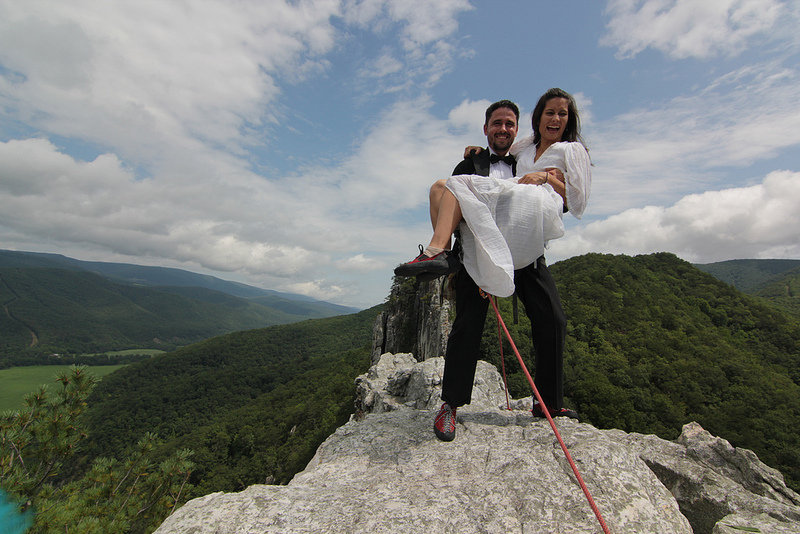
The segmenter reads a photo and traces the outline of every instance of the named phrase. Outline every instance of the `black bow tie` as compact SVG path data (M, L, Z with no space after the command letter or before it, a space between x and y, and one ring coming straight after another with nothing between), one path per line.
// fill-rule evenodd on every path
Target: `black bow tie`
M504 162L511 166L513 166L516 162L516 158L512 155L500 156L496 154L490 154L490 163L494 164L500 161Z

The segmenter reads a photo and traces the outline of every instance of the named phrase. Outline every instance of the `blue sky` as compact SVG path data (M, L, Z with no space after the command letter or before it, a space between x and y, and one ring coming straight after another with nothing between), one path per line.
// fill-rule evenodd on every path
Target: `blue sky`
M547 255L550 263L589 251L629 255L668 250L689 261L703 263L739 258L800 258L800 27L798 3L775 0L667 0L553 1L402 0L118 1L0 0L0 248L65 254L78 259L176 267L361 308L378 304L387 296L394 265L415 256L417 244L428 242L427 189L434 180L449 175L467 144L482 144L483 111L490 102L509 97L522 108L521 136L530 132L530 112L541 92L556 86L575 94L594 166L592 196L582 221L566 215L567 236L551 243Z

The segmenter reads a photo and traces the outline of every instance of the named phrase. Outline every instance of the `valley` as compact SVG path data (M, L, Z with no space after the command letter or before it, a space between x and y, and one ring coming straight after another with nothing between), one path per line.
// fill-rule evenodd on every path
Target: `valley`
M18 410L24 407L24 398L27 394L37 390L44 385L52 386L58 373L69 371L71 365L43 365L41 366L25 366L0 369L0 413L9 410ZM125 366L123 365L105 365L103 366L88 366L87 371L99 378L103 377Z

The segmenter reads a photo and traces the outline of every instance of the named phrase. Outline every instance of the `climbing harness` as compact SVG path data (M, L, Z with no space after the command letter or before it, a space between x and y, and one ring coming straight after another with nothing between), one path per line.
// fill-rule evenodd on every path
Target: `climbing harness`
M480 294L489 300L495 312L498 324L498 334L500 337L500 327L504 331L509 342L533 391L533 392L555 435L567 459L578 482L605 534L611 534L600 512L580 474L560 434L550 413L542 399L526 366L501 316L497 306L495 297L480 290ZM505 368L503 363L503 370L504 382L506 381L505 374ZM506 397L508 406L508 389L506 384ZM502 341L501 344L501 362L503 361L502 350Z

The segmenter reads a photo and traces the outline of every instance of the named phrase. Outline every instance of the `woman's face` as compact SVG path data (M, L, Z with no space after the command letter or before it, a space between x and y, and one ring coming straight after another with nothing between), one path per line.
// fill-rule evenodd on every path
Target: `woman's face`
M568 108L569 104L568 99L561 97L555 97L548 100L545 105L538 127L542 141L546 144L550 144L561 141L563 135L568 122L569 114Z

